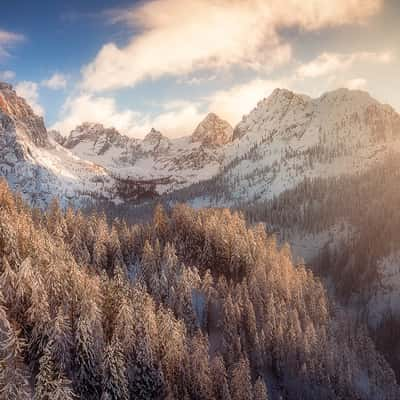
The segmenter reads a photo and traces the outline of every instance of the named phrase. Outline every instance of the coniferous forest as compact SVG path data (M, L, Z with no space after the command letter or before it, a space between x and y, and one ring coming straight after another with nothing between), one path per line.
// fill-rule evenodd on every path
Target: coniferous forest
M197 400L326 399L398 399L400 395L394 373L375 347L365 326L354 322L327 294L319 279L303 265L294 265L288 245L278 247L275 238L267 234L262 225L248 226L240 213L210 209L194 210L185 205L177 205L167 212L159 205L149 223L129 224L120 218L109 224L104 214L85 215L72 209L62 210L55 200L46 212L30 208L1 181L0 189L0 400L64 400L193 399Z

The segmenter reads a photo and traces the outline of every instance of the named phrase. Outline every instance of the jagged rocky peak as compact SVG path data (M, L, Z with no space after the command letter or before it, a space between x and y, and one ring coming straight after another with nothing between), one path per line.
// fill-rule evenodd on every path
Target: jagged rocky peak
M126 138L118 132L115 128L105 128L102 124L98 123L84 122L73 130L65 142L64 146L71 149L78 145L80 142L87 141L96 142L99 140L107 141L108 142L117 144Z
M5 114L13 120L18 131L19 131L26 135L38 146L44 147L48 145L48 140L47 131L42 117L37 116L25 100L21 97L19 97L11 85L0 81L0 111Z
M67 138L60 133L59 131L55 130L49 130L48 132L48 136L52 139L57 143L61 145L64 145L65 141L66 143Z
M285 89L275 89L270 96L259 102L254 110L244 117L234 130L233 139L239 139L251 132L266 137L275 137L277 133L287 139L294 136L300 138L307 130L316 129L321 132L330 133L338 132L342 135L357 137L362 132L365 138L372 140L380 139L388 139L400 131L400 118L394 109L375 100L366 92L356 90L340 89L326 93L319 97L314 99L302 94L297 94Z
M213 113L209 113L201 123L196 128L192 135L192 142L200 142L204 145L213 145L220 146L226 144L232 140L233 133L233 129L230 124Z
M307 96L297 94L287 89L276 88L268 97L263 99L258 102L256 107L247 115L243 116L242 120L235 128L233 134L233 140L239 139L247 133L250 125L256 123L261 120L264 120L267 115L275 115L281 118L289 109L300 108L304 108L311 99Z
M155 152L163 151L169 148L170 144L170 140L159 131L154 128L152 128L150 132L145 136L142 143L142 147L144 151L157 151Z
M167 138L159 131L154 128L152 128L149 133L145 136L144 141L149 142L159 141Z

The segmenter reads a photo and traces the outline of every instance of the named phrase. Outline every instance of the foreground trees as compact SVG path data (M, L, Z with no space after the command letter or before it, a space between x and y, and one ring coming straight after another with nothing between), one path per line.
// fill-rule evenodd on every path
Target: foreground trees
M375 349L363 330L356 327L330 303L320 282L302 266L293 267L289 249L277 249L274 239L260 227L248 229L241 216L225 210L194 210L178 204L170 215L159 207L151 224L129 226L118 220L109 228L103 215L84 216L71 210L62 213L55 202L48 214L30 210L12 196L5 184L0 183L0 284L1 293L0 324L1 345L0 352L0 399L67 399L71 398L113 400L143 399L256 400L271 398L269 390L287 399L374 399L398 399L399 393L393 373Z

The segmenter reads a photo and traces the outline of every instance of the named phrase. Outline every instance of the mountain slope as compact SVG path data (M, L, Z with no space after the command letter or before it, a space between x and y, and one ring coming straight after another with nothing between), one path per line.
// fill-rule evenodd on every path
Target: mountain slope
M1 392L16 394L5 398L29 399L39 397L44 393L56 393L54 398L95 400L102 399L217 399L265 399L266 395L254 397L255 387L261 384L269 399L346 400L398 400L400 393L393 371L374 347L366 331L345 315L330 301L320 281L302 266L294 267L288 248L278 249L274 240L260 227L249 228L240 216L227 210L193 210L183 205L176 206L169 215L158 206L152 223L131 226L116 220L110 228L103 215L95 214L88 217L70 210L64 214L54 203L47 213L34 213L11 194L4 182L0 181L0 361L2 369Z
M163 179L162 183L157 184L157 191L161 193L178 189L196 182L210 178L218 173L224 158L224 149L223 145L231 141L233 131L228 123L220 119L214 114L209 114L199 125L192 136L175 139L169 139L154 129L142 140L134 139L120 134L114 129L108 129L99 124L85 123L71 132L64 145L80 158L89 160L103 166L119 177L141 180L158 179Z
M222 172L208 184L204 183L199 190L199 197L203 198L203 204L213 204L228 205L238 202L248 202L271 198L295 186L307 178L337 176L356 173L377 165L392 151L400 152L400 116L389 106L381 104L364 92L341 89L326 94L316 99L294 93L287 90L277 89L268 98L261 101L249 115L245 116L235 129L233 135L233 142L225 146L225 156ZM207 192L213 192L212 185L218 185L223 196L207 195Z
M65 139L55 132L47 133L43 120L35 115L25 101L17 96L9 85L3 83L0 87L0 106L2 122L1 170L13 186L38 203L46 204L51 196L58 196L67 201L102 197L115 202L128 201L138 202L185 188L189 189L176 195L186 201L190 197L196 205L230 205L268 199L296 186L306 178L337 176L365 171L383 161L389 153L400 151L400 116L389 106L381 104L364 92L340 89L315 99L278 88L265 99L233 129L215 114L209 114L198 126L191 136L169 139L154 129L142 140L126 137L113 128L104 128L101 124L86 123L78 127Z
M0 174L6 177L11 186L20 193L34 205L41 206L48 204L53 197L59 197L64 203L80 201L85 198L102 195L111 197L111 192L115 182L103 168L91 162L79 159L67 150L52 140L48 135L42 118L36 116L28 104L22 98L18 97L10 85L0 83Z

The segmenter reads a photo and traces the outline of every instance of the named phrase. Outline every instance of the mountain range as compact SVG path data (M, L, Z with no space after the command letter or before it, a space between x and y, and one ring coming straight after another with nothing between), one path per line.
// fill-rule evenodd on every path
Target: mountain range
M396 333L400 320L400 252L397 239L397 205L400 200L396 190L400 168L400 115L390 106L379 102L363 91L339 89L314 98L277 88L234 127L213 113L208 114L190 135L172 139L153 128L142 140L123 135L114 128L91 122L80 124L66 138L58 132L46 129L43 119L37 116L23 98L19 97L9 84L0 83L0 175L5 177L11 187L33 206L45 208L56 196L64 206L103 203L110 206L138 207L160 201L172 205L179 202L186 202L196 207L231 207L244 212L249 223L263 222L271 232L277 233L279 242L288 241L298 262L302 259L326 282L334 297L340 299L342 306L369 325L376 344L400 378L400 356L391 350L400 346Z
M218 181L219 196L214 196L211 190L202 190L195 200L199 204L222 206L271 198L297 185L305 178L357 173L373 166L384 159L388 153L400 151L400 117L391 106L381 104L364 92L339 89L314 99L282 89L276 89L268 98L264 99L233 129L228 123L212 113L208 114L191 135L172 140L153 128L142 141L122 135L116 129L89 122L79 125L66 138L55 131L47 131L42 118L36 116L29 105L17 95L9 84L0 83L0 115L1 127L0 170L13 187L34 205L44 206L54 197L59 197L64 204L100 199L107 199L115 203L143 201L198 184Z

